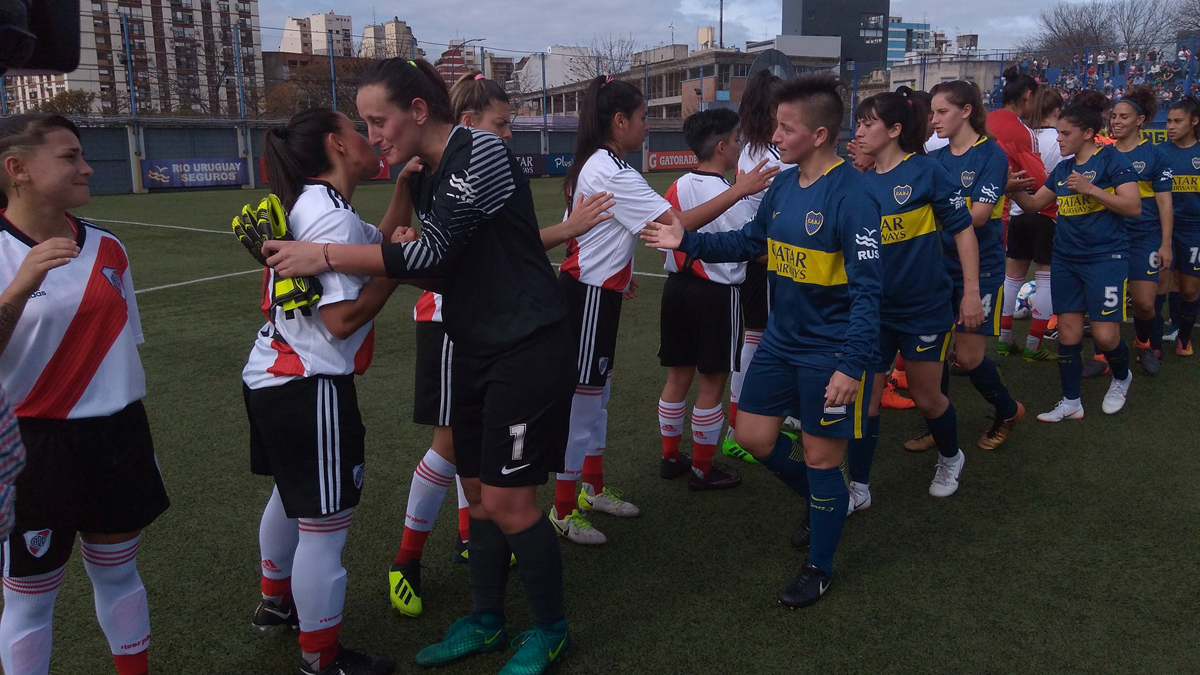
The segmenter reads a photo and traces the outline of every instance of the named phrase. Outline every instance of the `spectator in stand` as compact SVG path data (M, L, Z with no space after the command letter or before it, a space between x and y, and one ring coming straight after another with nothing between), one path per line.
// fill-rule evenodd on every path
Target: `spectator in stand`
M1118 54L1118 65L1120 73L1125 73L1126 71L1128 60L1128 55L1125 49L1121 49Z
M1096 56L1096 73L1103 77L1107 71L1107 66L1106 53L1101 49Z

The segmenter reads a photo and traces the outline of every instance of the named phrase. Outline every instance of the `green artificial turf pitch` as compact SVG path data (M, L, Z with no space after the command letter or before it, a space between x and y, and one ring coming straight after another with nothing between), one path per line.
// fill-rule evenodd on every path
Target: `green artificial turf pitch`
M1162 375L1153 380L1136 371L1128 408L1112 418L1099 411L1107 380L1083 383L1087 420L1050 427L1032 419L1059 399L1056 364L1001 360L1006 381L1030 413L1007 445L994 453L974 449L974 441L989 424L984 403L963 377L951 384L967 459L959 494L942 501L927 496L936 456L900 450L918 424L914 411L885 411L872 484L874 508L849 518L827 598L806 610L786 611L774 597L804 561L787 541L804 508L798 498L760 467L726 463L746 479L738 490L690 494L682 481L661 481L656 405L665 374L655 359L662 277L639 276L640 296L624 307L609 416L607 480L644 510L637 520L593 519L611 541L598 549L563 543L572 645L560 673L1194 673L1200 671L1197 578L1199 360L1165 356ZM214 191L98 197L80 213L113 230L129 248L146 341L141 349L150 388L146 401L172 506L144 535L139 561L152 613L151 666L156 673L291 673L298 650L293 633L260 635L249 623L259 592L257 526L271 483L250 473L240 373L262 318L258 305L260 277L253 273L162 289L154 287L251 270L257 266L227 232L232 215L262 191ZM415 621L396 614L386 597L386 574L398 544L412 471L430 442L431 430L413 425L413 304L417 290L401 289L378 319L375 364L357 383L369 440L365 490L344 557L349 576L343 643L398 660L401 672L414 672L410 659L470 608L466 569L450 562L456 527L454 490L449 491L426 551L423 574L425 614ZM90 587L77 558L72 561L57 604L52 672L69 674L114 672L94 615ZM558 222L563 211L559 180L533 181L542 225ZM392 187L372 184L354 194L355 207L370 222L381 217ZM515 573L511 574L508 619L514 635L532 622ZM446 673L495 673L504 659L494 654L444 669ZM659 254L639 249L636 271L661 275ZM116 223L110 220L199 228L211 233ZM656 173L649 180L661 193L675 176ZM542 491L547 510L554 489Z

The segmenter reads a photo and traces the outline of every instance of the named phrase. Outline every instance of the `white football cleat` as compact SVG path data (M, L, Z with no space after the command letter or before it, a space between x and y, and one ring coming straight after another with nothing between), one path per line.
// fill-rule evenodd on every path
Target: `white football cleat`
M553 506L548 517L558 534L578 544L587 545L601 545L607 542L606 536L594 528L589 521L576 510L564 518L558 519L556 510Z
M1084 410L1081 404L1077 403L1068 403L1067 399L1063 399L1058 402L1053 410L1037 415L1038 422L1049 423L1056 423L1068 420L1080 420L1084 419Z
M583 511L593 510L615 516L628 518L639 516L641 512L638 507L624 500L620 491L612 488L606 487L597 495L593 486L584 482L578 498L578 505Z
M948 458L939 454L935 476L930 485L929 492L931 496L942 498L951 496L956 492L959 486L959 478L965 462L965 455L960 449L954 457Z
M1114 377L1111 382L1110 386L1103 400L1102 407L1103 412L1110 415L1119 412L1124 406L1126 402L1128 392L1134 375L1131 368L1125 380L1119 380Z
M857 482L851 482L849 485L849 495L847 516L857 511L863 511L869 509L872 504L872 497L870 492L869 485Z

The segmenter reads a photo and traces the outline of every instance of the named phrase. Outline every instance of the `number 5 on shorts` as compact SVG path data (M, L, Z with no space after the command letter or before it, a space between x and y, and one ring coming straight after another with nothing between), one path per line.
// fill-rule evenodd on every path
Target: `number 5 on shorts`
M1118 286L1106 286L1104 289L1104 306L1110 308L1119 306L1120 301L1120 297L1118 293Z
M525 436L527 428L525 423L510 426L510 435L513 439L512 461L517 462L523 459Z

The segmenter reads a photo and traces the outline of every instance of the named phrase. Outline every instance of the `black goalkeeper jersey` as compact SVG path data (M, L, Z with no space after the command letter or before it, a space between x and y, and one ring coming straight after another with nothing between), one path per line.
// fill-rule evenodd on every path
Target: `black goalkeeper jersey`
M442 278L444 328L457 347L475 355L496 353L511 348L533 332L566 318L566 305L540 238L529 180L499 137L489 132L458 126L452 132L437 170L427 168L409 179L409 191L422 226L419 240L401 244L384 243L381 251L389 278Z

